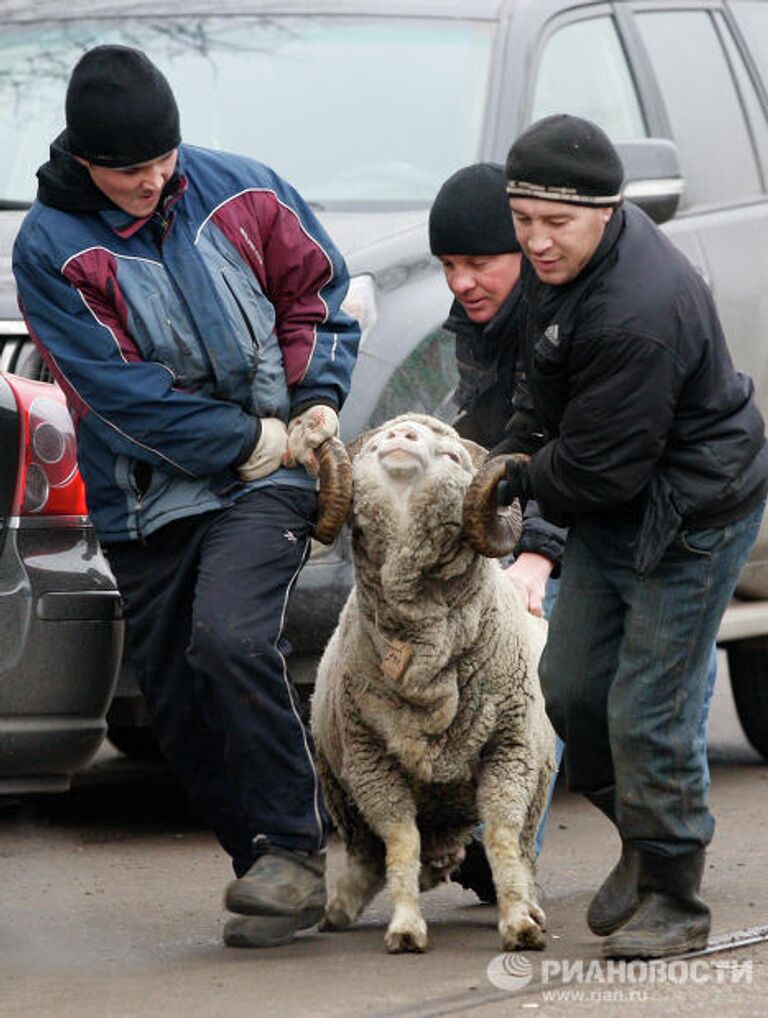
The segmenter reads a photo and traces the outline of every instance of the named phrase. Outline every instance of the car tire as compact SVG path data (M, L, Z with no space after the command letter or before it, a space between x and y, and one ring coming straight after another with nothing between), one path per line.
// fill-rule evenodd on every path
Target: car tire
M757 752L768 760L768 636L730 644L726 647L732 692L738 716L747 739Z
M15 374L38 381L53 381L52 376L35 344L28 340L23 342L10 369Z
M112 745L130 759L142 761L162 759L162 754L151 729L145 726L119 726L109 724L107 732L107 736Z

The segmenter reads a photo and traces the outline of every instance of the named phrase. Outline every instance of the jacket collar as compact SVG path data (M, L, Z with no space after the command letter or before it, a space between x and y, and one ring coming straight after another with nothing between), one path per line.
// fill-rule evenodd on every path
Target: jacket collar
M66 130L51 143L49 160L37 170L38 186L37 197L45 205L67 212L97 212L107 208L114 208L113 204L93 183L85 167L80 164L66 147Z

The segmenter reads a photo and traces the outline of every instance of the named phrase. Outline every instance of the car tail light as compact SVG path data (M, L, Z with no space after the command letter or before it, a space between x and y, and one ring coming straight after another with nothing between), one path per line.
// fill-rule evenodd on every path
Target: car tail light
M11 387L19 410L20 456L20 467L13 509L14 514L24 516L87 515L84 486L77 465L76 442L74 428L62 391L54 384L34 381L6 373L6 379Z

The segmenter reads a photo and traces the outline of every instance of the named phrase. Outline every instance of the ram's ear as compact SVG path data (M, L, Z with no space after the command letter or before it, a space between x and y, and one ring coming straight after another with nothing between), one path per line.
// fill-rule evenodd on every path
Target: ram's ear
M488 450L483 446L469 439L461 438L461 443L470 455L475 470L478 471L486 461L488 454Z
M379 429L371 429L362 433L345 445L348 455L351 461L357 456L364 445L376 432Z

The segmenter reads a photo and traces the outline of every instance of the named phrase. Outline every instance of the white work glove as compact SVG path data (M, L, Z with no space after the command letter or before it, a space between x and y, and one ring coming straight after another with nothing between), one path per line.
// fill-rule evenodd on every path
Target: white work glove
M337 413L331 407L321 404L315 404L291 420L288 426L288 449L283 461L284 465L290 467L302 465L313 475L318 474L318 462L313 450L329 438L339 434L339 421Z
M272 473L280 466L287 449L288 441L288 433L285 423L278 418L261 418L261 434L248 459L239 465L237 469L241 478L246 481L256 480Z

